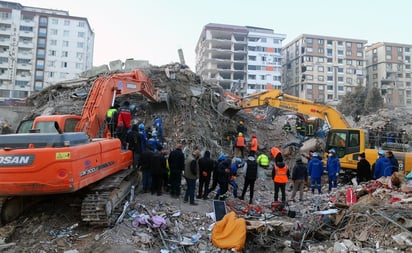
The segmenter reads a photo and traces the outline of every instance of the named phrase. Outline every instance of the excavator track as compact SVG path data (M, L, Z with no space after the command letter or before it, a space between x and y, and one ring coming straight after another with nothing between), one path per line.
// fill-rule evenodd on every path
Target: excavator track
M93 186L86 195L82 202L81 211L81 215L82 221L86 222L91 225L98 226L112 226L120 213L119 211L129 196L133 187L137 185L137 172L133 169L126 169L108 177L94 185Z

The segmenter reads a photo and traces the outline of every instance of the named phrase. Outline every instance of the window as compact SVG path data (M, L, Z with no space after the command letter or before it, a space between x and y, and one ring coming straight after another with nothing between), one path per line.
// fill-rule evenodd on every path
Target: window
M353 80L351 79L353 78L346 78L346 82L349 84L351 84Z
M62 51L62 57L68 57L68 51Z
M256 80L256 75L248 75L248 79L252 80Z
M386 56L387 61L388 60L392 60L392 55L388 54Z
M352 51L346 51L346 55L348 56L352 56Z
M54 24L58 24L58 19L56 18L51 18L51 23Z
M322 90L323 91L324 90L324 86L323 85L319 85L318 88L318 90Z
M49 71L48 76L52 78L53 77L55 76L55 72L50 72Z
M320 72L324 72L324 66L318 66L318 71Z
M56 46L57 44L57 40L50 40L50 45L52 46Z
M340 85L338 87L338 91L343 91L344 90L344 86Z
M85 33L83 32L78 32L78 37L80 38L84 38L85 37Z
M49 50L49 54L47 55L52 56L56 56L56 50Z
M309 53L312 53L313 52L313 48L309 47L305 50Z
M363 47L362 43L357 43L357 48L360 49Z
M324 58L323 57L319 57L318 60L318 62L323 63L324 62Z
M387 46L386 49L387 52L389 52L393 49L389 46Z
M44 59L45 57L45 50L43 49L38 49L37 53L37 57L40 58Z
M344 80L344 78L342 77L338 77L338 82L343 82ZM343 90L343 89L342 88L342 90Z
M63 68L67 68L68 67L68 63L66 62L61 62L61 67Z
M38 70L37 69L35 79L38 80L43 80L43 76L44 78L43 73L45 72Z
M344 51L342 50L338 50L338 55L344 55Z
M324 76L319 75L318 77L318 81L324 81Z
M313 80L313 76L311 75L306 75L306 79L309 80Z
M327 85L327 90L328 90L332 91L333 89L333 85Z
M63 44L62 42L63 47L69 47L69 41L63 41Z
M20 31L27 32L33 32L33 27L29 26L20 26Z
M318 52L319 54L323 54L324 52L324 48L318 48Z
M323 45L324 44L324 40L323 39L319 39L318 41L318 45L319 44Z
M38 35L41 36L45 37L47 34L47 29L45 28L39 28L39 30Z
M58 35L58 30L56 29L50 29L50 34L53 35Z
M76 56L79 60L82 60L83 56L83 53L79 52L78 53L77 51Z
M347 75L348 74L353 74L354 71L352 70L354 69L348 68L346 70Z
M338 67L338 73L343 73L344 71L344 70L342 67Z
M343 64L343 59L341 58L338 59L338 64Z
M350 42L346 42L346 47L351 47L352 45L352 43Z
M332 57L333 55L333 50L331 49L327 49L327 55L328 57Z
M267 41L267 39L265 38L261 38L261 42L266 43Z
M9 19L11 17L11 13L7 12L2 12L4 11L0 12L0 19Z
M37 60L36 68L39 69L44 69L44 60Z
M266 58L267 60L266 56L262 56L261 59L262 62L266 62Z
M38 42L38 46L41 47L45 47L46 45L46 39L44 38L39 38Z
M41 27L47 26L48 22L48 21L47 17L40 17L39 22L39 26L43 26Z
M260 80L265 80L265 78L266 80L265 75L260 75Z
M338 46L343 46L343 41L339 41L337 42Z
M85 27L85 22L83 21L79 21L78 26L79 27Z
M333 41L331 40L327 40L327 44L330 45L334 44L333 43Z
M306 84L306 88L311 90L313 87L311 84Z
M83 64L81 63L76 63L76 69L83 69Z
M47 64L48 67L56 67L56 61L48 61Z
M352 60L346 60L346 64L348 65L352 65Z
M69 31L68 30L64 30L63 32L63 36L66 37L70 36L69 35Z
M306 41L308 44L312 44L313 43L313 39L311 38L307 38Z
M363 53L361 52L357 52L357 54L355 54L359 57L362 57L363 55Z
M70 20L64 20L64 26L69 26L70 24Z
M248 58L248 60L252 61L256 61L256 56L249 55Z
M333 81L333 77L331 76L327 76L327 81Z

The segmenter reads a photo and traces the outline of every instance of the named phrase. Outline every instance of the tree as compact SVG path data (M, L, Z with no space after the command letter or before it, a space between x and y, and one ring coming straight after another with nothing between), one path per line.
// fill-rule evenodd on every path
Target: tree
M369 88L364 106L364 109L367 114L375 111L381 108L383 108L384 103L383 98L380 93L379 89L375 87L371 87L373 88Z
M364 114L363 112L365 107L365 103L367 95L367 91L365 87L359 85L351 92L347 92L337 107L338 110L345 115L350 115L355 116L359 114Z

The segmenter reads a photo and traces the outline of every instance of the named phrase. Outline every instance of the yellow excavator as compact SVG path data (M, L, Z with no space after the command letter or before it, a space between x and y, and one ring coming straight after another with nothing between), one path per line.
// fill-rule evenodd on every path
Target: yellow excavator
M226 106L220 105L225 115L232 115L240 110L264 106L268 106L320 118L328 124L329 128L326 140L326 150L335 149L340 161L342 169L356 170L359 155L364 152L368 161L372 164L376 161L378 150L370 146L369 141L369 135L367 130L356 128L352 128L341 113L332 107L324 104L316 103L310 100L304 99L286 94L279 90L271 90L250 95L241 99L234 105L230 105ZM412 152L400 152L392 151L399 162L399 172L409 173L412 169Z

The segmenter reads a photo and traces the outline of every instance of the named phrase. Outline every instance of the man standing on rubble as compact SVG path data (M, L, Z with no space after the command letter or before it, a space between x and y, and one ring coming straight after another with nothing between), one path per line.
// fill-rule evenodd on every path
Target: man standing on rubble
M391 162L389 158L385 157L385 151L383 150L379 150L378 153L378 158L375 163L373 171L375 180L376 179L378 179L382 177L387 177L392 175L392 166Z
M124 101L122 106L120 107L118 116L117 125L117 133L118 137L121 141L123 150L124 148L125 150L127 145L126 143L126 139L127 131L130 129L131 125L132 114L130 109L130 105L129 101Z
M385 155L391 162L392 173L400 171L399 170L399 163L398 161L394 155L392 151L386 151L386 154Z
M206 150L202 158L199 159L199 168L200 172L199 177L199 185L197 199L204 198L202 199L206 200L209 198L207 196L209 192L209 187L211 176L214 166L214 162L210 157L210 151Z
M255 133L253 133L250 141L249 152L250 155L255 156L256 153L258 148L258 142L257 137Z
M183 146L180 142L173 151L169 154L168 161L169 166L170 170L170 182L171 186L170 193L172 197L179 197L181 193L181 186L182 172L184 171L185 167L185 158L184 154L182 150Z
M164 157L164 153L162 152L163 148L162 146L157 146L156 149L157 149L152 156L151 164L152 182L152 188L151 193L154 194L156 193L158 196L162 195L162 188L164 184L164 176L167 172L166 158Z
M257 178L258 165L256 161L254 156L251 154L249 154L248 158L244 166L244 170L246 170L244 184L242 192L240 199L244 200L245 195L248 188L250 185L249 204L253 203L254 188L255 182Z
M200 157L200 152L199 150L195 150L192 154L192 159L186 164L185 169L184 177L185 177L187 184L187 188L184 197L184 201L185 203L189 201L190 201L190 205L198 205L195 201L196 180L198 179L199 173L199 168L198 161Z
M213 173L212 180L212 186L209 188L208 193L209 194L216 189L216 188L218 184L218 168L219 164L225 160L226 158L224 154L220 154L217 161L214 161Z
M371 167L370 163L366 160L366 156L364 152L360 154L358 158L357 169L357 181L358 183L365 182L369 181L372 177L371 176Z
M337 158L336 150L334 149L330 149L329 151L327 163L328 180L329 186L328 191L331 192L332 188L337 188L337 181L340 171L340 162L338 156Z
M321 158L317 152L313 152L312 157L308 164L308 173L310 177L311 181L311 190L313 195L316 188L317 190L318 188L318 193L321 194L321 187L322 189L321 181L321 177L323 173L323 163L321 160Z
M112 137L116 137L116 129L118 117L118 110L119 106L116 102L114 105L110 107L106 114L106 122L110 132L111 136Z
M304 184L308 177L308 171L306 165L303 163L302 158L298 157L296 160L296 163L293 169L292 176L293 185L293 189L291 199L292 201L296 201L294 200L297 190L299 190L299 201L303 201L303 194Z
M287 165L282 161L280 162L276 162L272 171L272 176L274 183L274 201L277 202L278 200L278 195L280 189L282 194L281 198L282 202L286 202L286 184L290 175Z
M216 195L213 199L225 200L227 197L228 186L230 181L231 165L231 160L226 158L224 158L224 160L218 164L217 171L217 176L219 187L219 188Z

